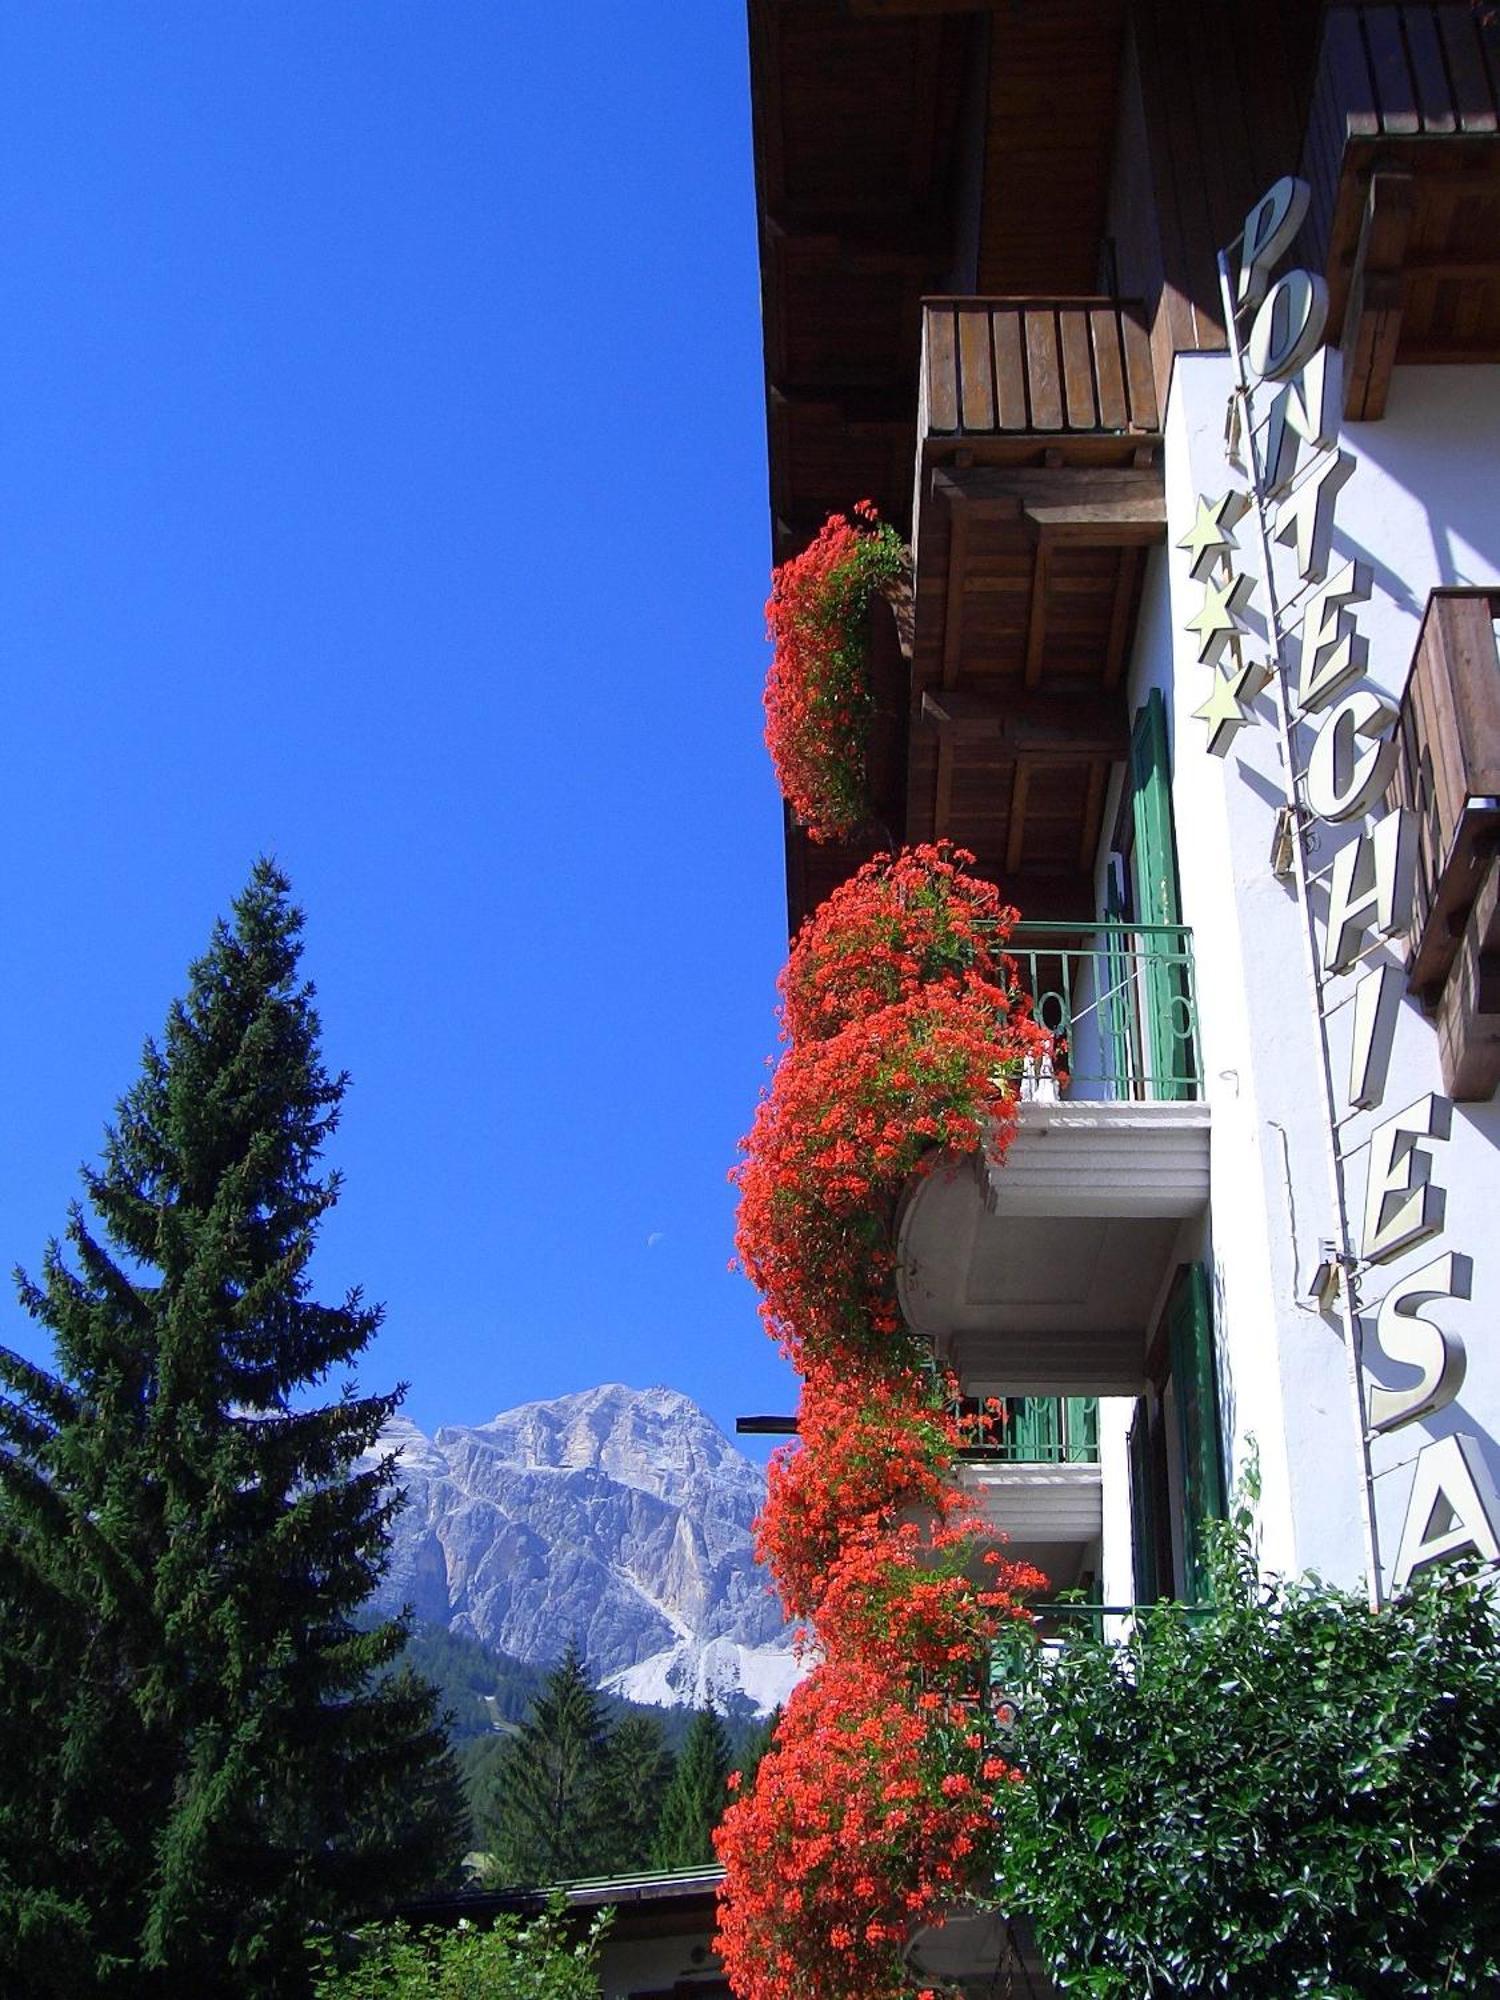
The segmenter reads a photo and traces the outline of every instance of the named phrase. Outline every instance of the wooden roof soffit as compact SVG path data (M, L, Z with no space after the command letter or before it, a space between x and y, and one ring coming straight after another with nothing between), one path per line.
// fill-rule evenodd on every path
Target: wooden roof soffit
M948 688L924 690L921 703L922 719L957 741L986 741L1011 755L1027 758L1122 760L1128 753L1129 732L1123 707L1117 695L994 695L974 689Z
M1001 8L1014 9L1015 0L844 0L846 11L855 18L910 17L995 12Z

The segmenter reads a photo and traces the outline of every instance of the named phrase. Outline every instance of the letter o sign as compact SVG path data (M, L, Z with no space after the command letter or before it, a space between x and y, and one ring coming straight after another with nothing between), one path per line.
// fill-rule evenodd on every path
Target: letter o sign
M1281 380L1304 366L1321 343L1328 313L1328 292L1325 280L1299 268L1285 274L1270 290L1258 310L1248 340L1248 362L1253 373L1262 380Z

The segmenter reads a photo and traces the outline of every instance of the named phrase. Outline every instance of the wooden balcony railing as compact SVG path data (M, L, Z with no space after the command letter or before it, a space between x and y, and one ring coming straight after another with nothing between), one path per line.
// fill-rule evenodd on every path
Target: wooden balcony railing
M925 300L918 437L968 440L1027 434L1154 434L1161 429L1144 315L1141 306L1105 298L1043 299L949 298Z
M1401 707L1398 760L1389 798L1417 812L1419 828L1416 910L1408 959L1409 984L1438 1019L1446 1086L1459 1099L1487 1098L1500 1082L1500 728L1500 590L1442 590L1430 596Z

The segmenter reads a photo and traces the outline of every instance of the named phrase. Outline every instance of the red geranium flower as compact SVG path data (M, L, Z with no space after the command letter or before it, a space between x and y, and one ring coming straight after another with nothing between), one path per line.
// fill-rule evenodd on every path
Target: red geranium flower
M865 819L865 740L874 707L869 685L865 616L872 594L907 574L910 560L894 529L880 522L871 502L854 507L855 520L833 514L808 549L773 572L772 594L766 608L767 633L775 648L765 690L766 739L783 793L815 840L848 837Z

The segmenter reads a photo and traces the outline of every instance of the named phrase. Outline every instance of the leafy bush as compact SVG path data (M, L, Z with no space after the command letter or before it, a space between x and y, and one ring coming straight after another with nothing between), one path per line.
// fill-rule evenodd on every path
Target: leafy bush
M352 1954L331 1941L320 1941L313 1951L320 1969L313 1988L317 2000L599 2000L598 1952L613 1913L601 1912L583 1938L570 1944L566 1934L563 1902L557 1898L543 1915L529 1922L503 1913L487 1931L465 1925L452 1931L416 1931L399 1924L365 1930L356 1937ZM341 1957L353 1955L353 1964L340 1964Z
M1122 1648L1085 1636L1052 1657L1034 1652L1014 1745L1026 1782L1006 1790L999 1893L1007 1911L1028 1916L1060 1987L1099 1996L1398 1996L1495 1993L1500 1975L1500 1618L1491 1587L1450 1568L1422 1579L1404 1599L1372 1615L1363 1600L1316 1583L1259 1583L1244 1516L1216 1533L1214 1612L1195 1616L1174 1605L1153 1609Z

